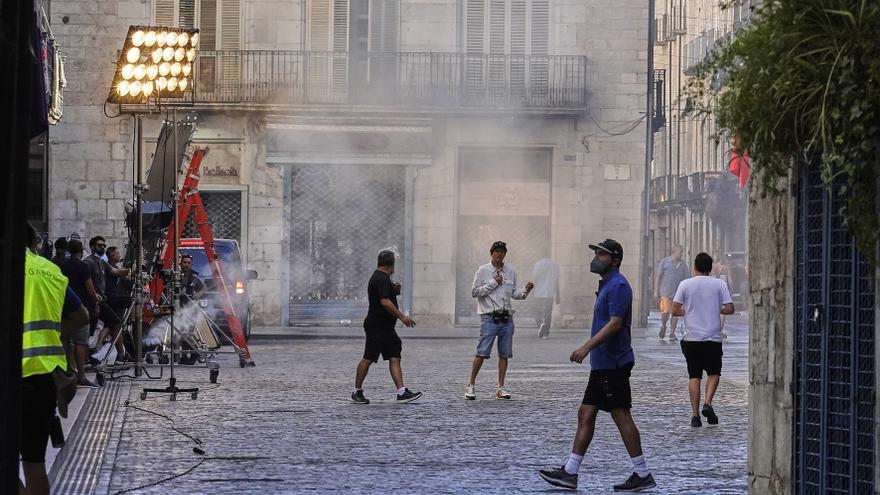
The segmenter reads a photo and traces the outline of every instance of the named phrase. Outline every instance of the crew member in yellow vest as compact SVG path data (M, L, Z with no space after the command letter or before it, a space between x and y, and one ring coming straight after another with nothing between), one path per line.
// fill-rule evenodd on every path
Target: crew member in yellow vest
M73 292L68 289L68 281L57 266L49 260L34 254L40 239L32 227L27 225L27 247L25 263L22 350L21 413L19 446L25 479L20 488L20 493L49 495L49 484L45 466L45 456L56 405L56 390L53 374L57 367L66 372L68 366L66 354L60 338L62 317L81 310L82 304Z

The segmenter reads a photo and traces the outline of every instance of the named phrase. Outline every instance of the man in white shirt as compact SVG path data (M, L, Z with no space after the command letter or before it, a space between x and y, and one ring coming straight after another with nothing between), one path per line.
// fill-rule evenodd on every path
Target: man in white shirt
M559 287L560 267L555 261L548 257L540 260L535 264L533 271L535 286L534 292L531 296L535 303L536 309L536 322L538 325L538 335L541 339L545 339L549 338L554 300L557 305L560 301Z
M476 397L474 389L477 375L484 361L490 357L491 349L497 336L498 342L497 347L499 356L498 369L498 382L495 397L499 399L510 399L511 395L504 387L508 361L512 354L512 348L514 329L512 299L524 300L535 285L528 281L523 287L519 286L516 272L511 266L503 264L508 249L503 241L495 241L490 248L491 263L480 266L476 272L473 284L472 296L477 299L477 311L481 319L480 338L472 365L471 374L465 392L465 399L473 401Z
M727 284L723 280L711 276L713 259L707 253L701 253L696 256L694 266L695 276L680 283L673 299L673 315L685 318L687 332L681 343L682 351L686 359L689 377L689 393L692 410L691 427L702 427L698 411L700 399L700 388L703 370L707 376L704 405L702 409L702 414L710 425L718 424L718 418L712 406L712 401L719 383L722 364L722 354L721 315L733 314L735 310Z

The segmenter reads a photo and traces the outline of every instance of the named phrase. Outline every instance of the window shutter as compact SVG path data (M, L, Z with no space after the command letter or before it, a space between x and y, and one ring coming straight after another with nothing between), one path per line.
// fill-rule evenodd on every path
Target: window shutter
M195 28L195 0L179 0L179 18L177 23L175 26L186 28Z
M333 93L335 97L343 97L347 94L348 88L348 64L347 55L349 39L349 4L348 0L334 0L332 17L333 21L332 28L332 49L333 53L332 68L332 75Z
M200 54L197 60L196 72L198 79L194 90L199 94L210 95L217 91L217 70L218 54L212 52L217 49L217 23L218 17L217 0L200 0L198 12L198 27L200 31L199 49Z
M218 48L224 50L239 50L241 47L241 0L221 0L221 9L219 21Z
M310 50L315 51L330 51L330 20L331 8L329 0L311 0L311 4L309 24L310 33L309 38L310 46Z
M547 55L549 44L549 0L532 0L532 16L531 23L532 27L531 40L531 55Z
M496 53L501 54L505 53L506 43L506 0L490 0L489 31L489 53Z
M217 35L217 0L200 0L199 22L198 27L200 31L199 49L210 51L217 49L216 37Z
M154 0L153 5L153 17L156 26L175 26L176 22L177 2L174 0Z
M476 53L483 54L485 47L484 48L485 39L484 35L485 29L485 0L466 0L466 30L465 51L468 53Z
M532 0L531 17L530 62L530 94L532 103L540 103L548 97L548 91L549 59L547 58L549 45L549 0Z
M525 55L527 52L527 9L526 0L511 0L510 9L510 28L509 51L511 55L510 66L510 87L511 97L517 100L521 99L525 92Z
M220 85L225 95L229 95L233 100L238 98L241 87L240 75L241 69L240 55L241 41L241 9L240 0L220 0L220 9L216 39L217 48L222 51L219 58L219 73Z
M485 11L485 0L466 0L466 26L465 49L466 53L465 68L465 92L467 97L481 98L483 91L485 40L485 24L486 20Z
M394 91L394 85L397 80L398 61L396 54L398 47L399 0L371 0L369 16L370 34L370 81L374 86L376 91Z
M510 11L510 54L526 54L526 0L511 0Z

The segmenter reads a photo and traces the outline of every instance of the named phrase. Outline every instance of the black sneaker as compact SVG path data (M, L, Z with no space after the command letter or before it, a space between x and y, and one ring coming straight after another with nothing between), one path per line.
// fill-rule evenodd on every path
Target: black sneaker
M636 492L656 487L656 483L652 475L650 473L645 477L640 477L635 472L623 483L613 487L614 491L619 492Z
M77 383L77 388L90 388L95 389L102 388L97 384L91 381L86 378L81 379L83 380L78 380Z
M413 392L408 389L405 389L404 394L397 394L397 403L401 404L410 402L414 401L418 399L422 396L422 392Z
M699 416L693 416L691 420L691 427L701 427L702 423Z
M362 390L357 390L351 394L351 399L353 403L360 404L369 404L370 402L364 395Z
M704 404L702 411L702 415L706 417L709 425L717 425L719 422L717 415L716 415L712 406L708 404Z
M550 484L556 486L576 490L577 488L578 478L578 474L570 474L565 471L564 466L553 469L544 469L539 471L540 477Z

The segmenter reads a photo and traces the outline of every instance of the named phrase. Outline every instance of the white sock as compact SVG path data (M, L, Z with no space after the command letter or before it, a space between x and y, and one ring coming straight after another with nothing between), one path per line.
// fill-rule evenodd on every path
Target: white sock
M632 457L631 459L635 473L640 477L644 478L650 474L650 471L647 466L646 460L644 454L636 457Z
M406 388L404 387L402 387L398 389L397 392L398 395L402 395L406 390Z
M578 472L584 456L579 455L571 453L568 460L564 466L564 470L569 474L577 474Z

